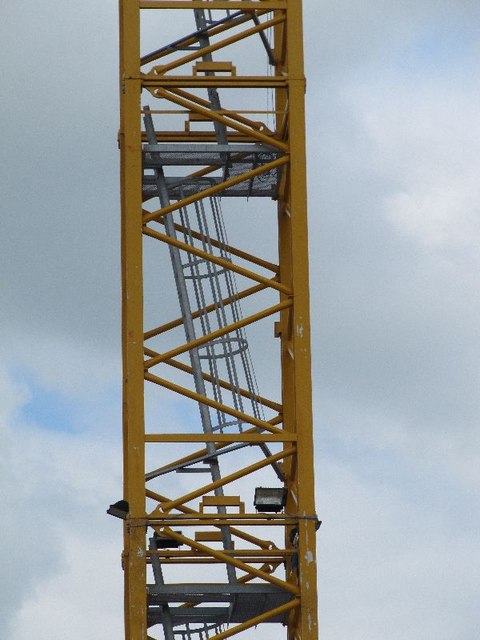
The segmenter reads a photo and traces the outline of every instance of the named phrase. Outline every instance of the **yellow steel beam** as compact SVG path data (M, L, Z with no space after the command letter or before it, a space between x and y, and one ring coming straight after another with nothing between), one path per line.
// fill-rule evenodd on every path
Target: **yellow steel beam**
M206 344L235 331L283 310L293 305L292 299L287 299L280 303L225 326L210 333L193 340L162 354L157 355L148 359L143 365L146 370L177 356Z
M264 540L254 536L251 534L241 530L231 527L230 531L232 535L241 539L247 542L249 542L265 550L276 548L273 542ZM185 514L193 517L197 517L201 515L198 511L184 505L180 505L175 508ZM161 495L150 490L146 490L146 495L151 498L159 502L168 502L169 498ZM219 527L218 522L215 526Z
M210 442L222 443L247 442L253 444L267 442L296 442L297 438L296 434L291 433L273 434L247 434L245 433L237 434L169 434L161 433L163 434L145 434L145 442L156 442L160 443L171 442L189 442L193 443Z
M313 473L314 469L311 385L308 250L304 104L305 82L303 66L302 5L301 0L288 0L287 25L277 25L275 35L277 68L276 73L288 73L288 91L277 89L275 110L288 114L287 122L278 121L277 135L288 136L290 163L284 175L279 195L279 248L281 280L292 286L294 302L292 309L281 320L282 363L284 423L286 429L297 433L299 456L286 462L287 483L290 489L286 510L297 512L300 517L298 525L298 578L301 606L296 617L289 623L289 639L316 640L318 634L315 549L315 521L307 516L315 514ZM291 572L292 580L296 579L295 572Z
M294 515L287 517L277 517L266 514L250 514L246 515L242 514L223 514L213 513L209 514L201 513L193 519L187 520L176 514L170 514L160 513L146 516L143 520L133 521L129 525L132 529L136 527L145 529L148 526L178 526L191 527L212 526L226 526L230 528L234 526L251 527L292 527L298 524L298 518Z
M151 471L146 474L146 480L153 479L163 472L170 470L174 467L185 466L207 455L209 451L205 448L197 451L182 458L172 461L168 464ZM296 442L295 434L285 434L285 432L280 430L275 434L258 434L258 428L251 428L240 434L241 438L235 442L244 442L243 437L247 437L250 435L269 435L275 438L279 438L278 442ZM216 442L216 449L220 450L228 445L230 440L222 438L212 438L213 434L204 434L208 437L198 442ZM156 436L161 434L148 434L145 438L145 442L157 442ZM186 438L184 442L190 442L189 435L201 435L199 434L184 434ZM263 441L254 439L253 444L257 444ZM267 440L275 443L278 440ZM230 434L220 434L227 437ZM271 425L274 421L270 421ZM166 442L174 440L166 440Z
M235 626L210 638L210 640L224 640L243 631L256 626L261 623L269 620L270 618L275 617L300 606L300 600L295 599L282 605L257 616L245 622Z
M243 267L239 266L224 258L214 255L175 238L163 234L147 226L145 226L143 231L145 235L154 238L191 254L235 272L245 277L258 282L266 286L282 292L288 295L291 291L288 287L277 281L263 276Z
M224 477L216 481L210 483L178 498L162 504L161 507L164 512L170 511L178 506L188 502L220 487L235 481L263 468L281 459L285 459L295 454L297 449L294 445L284 449L280 452L267 457L257 462ZM153 513L157 513L157 508Z
M294 585L279 579L244 562L235 557L213 548L207 546L175 531L168 527L158 530L168 537L172 538L201 552L209 554L212 557L223 561L224 564L233 566L245 572L281 588L294 595L298 595L298 588Z
M163 471L177 465L184 465L208 454L208 450L205 448L182 458L175 460L164 466L154 470L151 473L155 474L157 472ZM246 435L258 433L258 427L252 427L243 432ZM278 418L271 419L268 423L273 426L282 422L281 416L276 417ZM227 446L227 442L222 443L218 442L217 450ZM283 436L286 431L278 429L276 434ZM151 475L147 474L147 479Z
M213 87L238 89L241 88L262 88L266 89L280 87L286 87L288 82L283 76L245 76L241 75L233 76L218 76L216 80L207 75L198 75L194 76L184 75L151 76L144 73L140 78L144 87L149 89L155 97L161 97L161 89L156 89L156 87L166 87L170 89L178 87L195 88L202 88Z
M144 515L145 510L144 479L144 424L142 354L143 335L142 298L143 287L142 268L142 234L141 219L129 214L142 209L142 185L138 178L142 167L140 121L138 117L138 102L141 86L139 80L126 80L128 76L138 76L140 72L138 53L140 38L139 12L135 4L126 0L120 0L120 128L122 215L122 326L124 395L123 429L124 451L124 497L130 505L130 515L133 520ZM126 525L124 531L125 583L125 618L126 640L145 640L147 635L146 596L144 585L146 580L145 535L141 529L130 530Z
M157 75L162 75L173 69L180 67L205 55L224 48L228 46L274 26L284 21L285 16L277 16L277 17L250 28L213 44L196 49L193 53L184 56L164 65L160 65L153 68L153 73Z
M215 0L215 9L220 10L255 10L260 9L264 10L287 9L287 0ZM138 4L140 9L202 9L207 10L212 9L212 3L208 0L141 0Z
M214 247L223 249L229 253L273 272L278 273L279 269L278 265L247 252L231 245L222 243L212 238L208 238L204 235L193 230L188 230L183 226L176 223L174 226L176 230L182 233L188 232L188 235L196 239L209 244ZM238 299L239 294L235 297Z
M231 391L235 391L243 397L256 401L260 404L281 413L282 407L280 404L257 394L252 394L247 390L232 384L219 378L214 378L212 375L202 372L202 376L205 381L214 382L222 388ZM170 358L164 361L165 363L175 368L191 374L193 373L193 368L179 361ZM154 356L157 353L151 350L145 349L146 355Z
M147 372L144 379L163 387L193 400L197 402L218 410L241 420L242 421L273 433L277 433L282 432L270 423L259 419L212 399L160 377Z
M240 175L203 190L193 195L183 198L175 203L171 204L151 213L144 215L143 222L146 224L154 220L158 220L167 214L209 197L213 196L222 191L242 182L248 181L262 174L287 164L289 160L288 157L281 157L274 160Z
M185 558L187 557L175 558L162 558L161 561L162 565L203 565L201 566L216 564L224 565L224 561L210 557L203 558L199 553L199 557ZM277 557L267 558L246 557L241 556L244 561L250 565L254 564L261 565L261 564L265 565L265 562L275 563L277 567L285 564L285 560ZM150 565L150 558L146 560ZM195 603L191 603L191 606L196 606ZM252 576L251 579L255 578L257 576Z
M231 119L252 129L267 133L273 136L273 132L269 130L263 122L255 121L249 118L245 118L244 114L247 112L243 110L241 111L226 110L222 109L215 112L218 114L227 116ZM199 96L183 90L179 88L171 89L171 91L180 97L200 106L206 107L207 109L211 110L211 105L208 100L203 99ZM189 113L191 109L186 109L185 112ZM258 110L253 113L260 113ZM241 133L239 132L231 132L234 133Z
M227 555L234 557L249 557L261 559L267 563L272 557L281 562L284 556L294 553L290 550L283 550L279 549L271 550L234 549L226 549L222 551ZM155 556L159 556L167 558L189 558L193 557L197 558L212 558L210 551L206 552L202 552L197 549L194 551L175 551L164 549L159 550L151 550L147 551L147 557Z
M235 19L217 26L213 26L201 35L208 36L209 38L229 30L247 22L252 19L252 13L247 13L243 15L238 15ZM163 50L161 51L155 51L145 56L142 56L142 64L147 64L154 61L171 54L173 50ZM191 36L183 38L180 42L181 46L186 47L191 46L199 41L199 36L193 33ZM254 13L259 17L269 12L266 10L259 10Z
M179 90L157 88L155 92L156 97L166 99L193 112L198 113L204 116L209 120L216 121L239 132L250 136L260 142L276 148L285 153L288 149L288 145L273 136L262 133L258 128L244 125L240 119L221 114L210 108L203 107L198 101L191 98L183 98ZM158 80L159 84L162 81Z

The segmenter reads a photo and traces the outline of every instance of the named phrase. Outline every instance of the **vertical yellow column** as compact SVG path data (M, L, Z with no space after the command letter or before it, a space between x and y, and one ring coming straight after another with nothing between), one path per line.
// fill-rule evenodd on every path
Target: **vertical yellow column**
M288 467L288 481L292 493L287 510L299 514L298 570L301 604L298 615L289 626L289 640L314 640L318 637L316 573L316 524L315 520L311 369L307 208L305 140L305 110L304 105L305 83L303 60L302 0L288 0L286 30L277 30L277 34L282 40L276 48L280 70L287 73L288 81L287 95L280 91L277 96L277 109L288 108L288 138L290 158L287 174L283 182L279 200L279 251L282 282L292 287L294 304L290 312L285 312L282 321L282 387L284 407L285 428L297 432L297 456Z
M121 160L122 224L122 331L124 377L123 382L124 486L124 498L129 502L129 516L125 523L124 534L125 545L124 556L125 580L125 624L127 640L145 640L147 636L146 621L146 586L145 531L142 523L145 517L144 411L143 332L142 229L141 134L140 123L140 25L138 0L120 0L120 138Z

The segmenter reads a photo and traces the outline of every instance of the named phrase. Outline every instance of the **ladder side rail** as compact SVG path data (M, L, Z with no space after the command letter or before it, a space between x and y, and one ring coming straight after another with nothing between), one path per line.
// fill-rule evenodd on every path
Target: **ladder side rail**
M170 245L169 249L179 301L184 322L184 328L187 341L191 342L196 337L188 293L184 276L179 249ZM202 395L206 395L205 382L202 375L201 362L199 358L198 349L190 349L190 355L196 392ZM155 171L159 199L162 207L168 206L170 202L163 169L159 167ZM207 449L210 455L209 463L213 483L221 479L221 474L218 460L215 456L216 450L215 442L207 442ZM145 109L144 123L149 144L156 144L157 142L153 121L148 105ZM209 409L204 403L198 403L202 425L205 433L213 433ZM170 213L164 219L166 234L173 238L177 238L173 218ZM224 549L231 549L233 544L228 526L223 526L221 530ZM226 565L228 581L232 583L236 583L236 572L234 566ZM224 496L223 487L215 487L215 495ZM218 513L226 513L226 507L218 506Z

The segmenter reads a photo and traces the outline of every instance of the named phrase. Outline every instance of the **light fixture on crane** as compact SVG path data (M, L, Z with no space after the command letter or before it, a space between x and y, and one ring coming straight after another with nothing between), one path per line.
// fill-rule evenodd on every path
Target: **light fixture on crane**
M287 489L283 487L277 488L269 488L259 487L255 489L254 505L258 512L273 512L278 513L285 507L287 496Z

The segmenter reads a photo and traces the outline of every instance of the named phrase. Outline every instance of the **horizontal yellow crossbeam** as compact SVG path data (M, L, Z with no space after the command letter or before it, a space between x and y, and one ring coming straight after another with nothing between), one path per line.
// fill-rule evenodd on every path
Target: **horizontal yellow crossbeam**
M147 481L154 478L161 472L171 468L173 466L177 467L184 466L191 462L193 462L205 456L210 452L205 448L176 460L172 461L168 464L154 470L146 474ZM280 415L268 421L268 423L273 426L282 423L282 416ZM255 427L252 427L243 432L244 435L258 434L259 429ZM217 451L227 446L228 442L217 441ZM276 430L279 435L287 432L280 429Z
M202 558L200 553L199 558L162 558L162 565L200 565L223 564L222 560L215 559L211 557L207 558ZM276 569L280 564L284 564L285 561L277 557L267 558L260 558L245 556L241 558L250 565L252 564L263 565L260 569L264 570L266 561L276 565ZM251 576L251 580L257 576ZM150 563L150 560L146 561ZM194 607L194 603L191 603Z
M287 6L286 0L259 0L255 1L247 0L215 0L215 9L222 10L255 10L259 9L276 10L285 10ZM210 1L206 0L140 0L139 5L140 9L201 9L208 10L212 9L212 5Z
M238 89L245 88L285 88L289 85L286 78L282 76L205 76L200 75L196 76L182 75L155 77L145 75L140 77L143 87L149 89L155 97L162 97L157 92L158 90L154 87L161 87L174 88L178 87L193 88L205 88L209 87ZM132 77L125 80L137 79Z
M165 143L181 143L188 142L189 144L196 143L217 143L218 141L215 135L215 131L205 130L185 131L184 129L180 130L169 130L161 129L155 131L157 139L161 139ZM250 136L237 132L227 131L227 136L228 142L249 143L255 142L255 139ZM146 135L142 133L142 142L146 142Z
M268 514L256 514L247 516L228 514L221 514L213 513L211 514L201 514L193 519L188 520L180 516L174 516L167 514L151 515L140 521L136 524L129 521L130 528L137 526L141 527L158 525L167 526L198 527L196 526L226 526L230 527L234 526L253 527L276 527L278 532L278 526L287 527L291 527L298 524L298 518L292 517L275 518Z
M281 549L267 550L262 549L258 550L246 549L224 549L223 553L233 557L252 556L250 557L264 558L266 563L272 557L281 561L283 557L290 555L295 552L292 550L285 550ZM210 553L201 552L197 550L193 551L184 550L180 551L174 551L166 549L160 549L158 550L151 550L147 551L147 557L155 556L159 556L163 558L182 558L197 557L204 558L211 557ZM211 532L215 534L215 539L212 541L221 541L220 532Z
M272 434L261 434L255 433L249 434L245 433L227 434L191 434L185 433L179 434L175 433L151 434L146 434L145 438L145 442L152 443L179 442L189 442L193 443L212 442L225 443L248 442L254 443L273 442L295 442L297 439L297 435L286 431L280 435Z
M289 515L266 513L248 513L244 514L238 513L234 514L230 513L223 514L212 511L211 513L200 513L192 517L183 514L158 512L147 513L144 519L128 519L131 527L139 526L143 527L156 525L169 526L229 526L233 524L240 524L243 526L287 526L293 524L298 524L299 518L293 514ZM180 508L175 506L175 510Z

